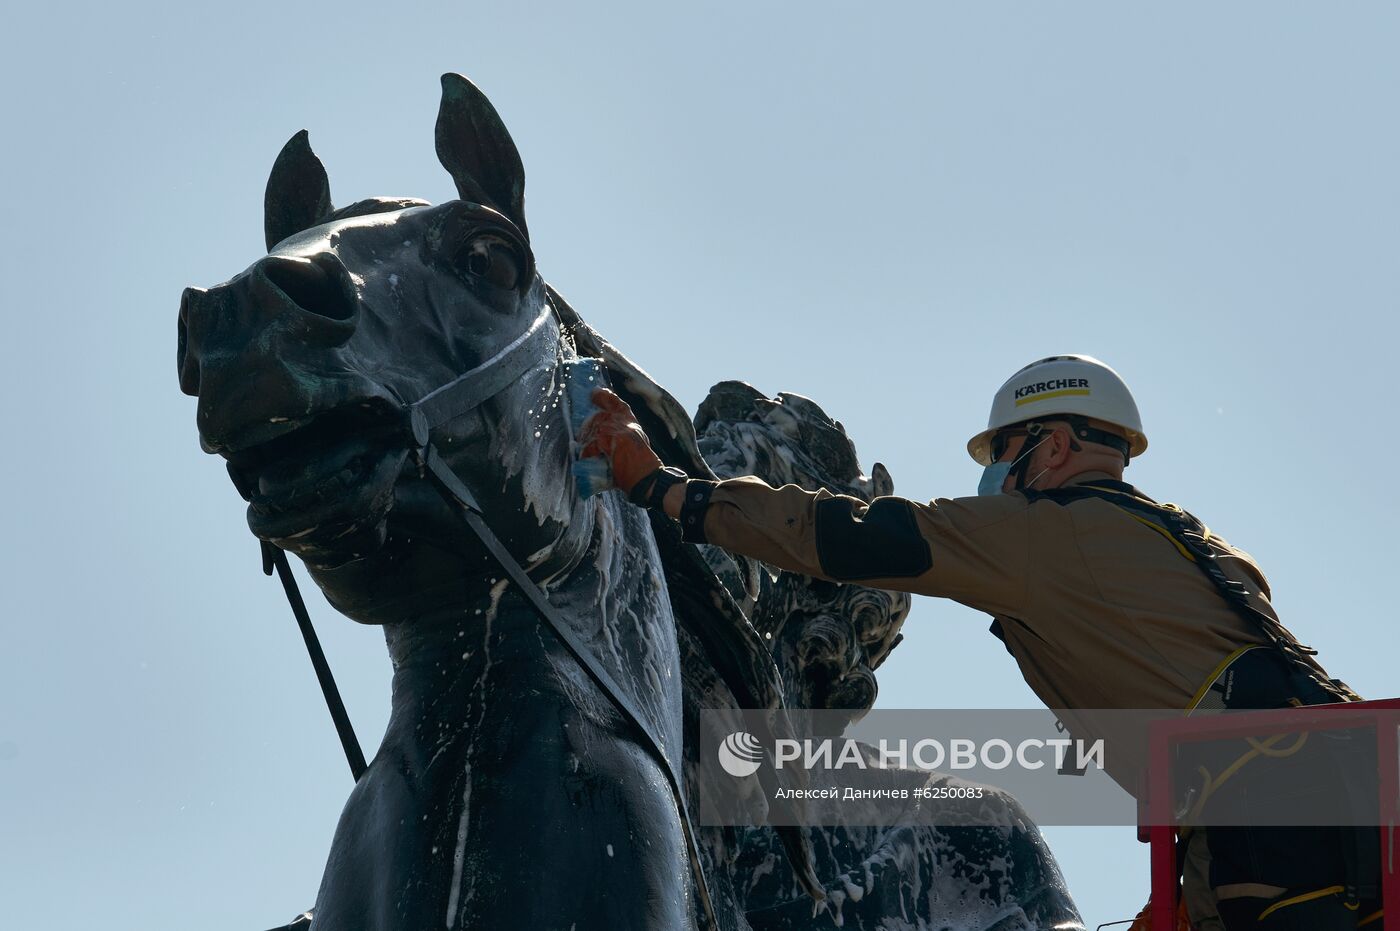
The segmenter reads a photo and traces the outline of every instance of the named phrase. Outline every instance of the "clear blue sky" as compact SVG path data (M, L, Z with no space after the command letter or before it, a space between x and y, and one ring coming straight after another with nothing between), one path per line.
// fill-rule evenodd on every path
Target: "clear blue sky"
M488 91L513 133L527 165L527 212L541 269L592 322L693 409L713 382L731 377L812 396L846 424L866 463L883 460L907 497L972 494L979 474L961 447L984 422L990 392L1019 365L1052 352L1087 352L1114 364L1135 389L1152 447L1127 475L1154 496L1182 503L1264 564L1285 620L1363 695L1400 695L1395 670L1394 412L1400 231L1399 13L1384 3L732 4L467 5L139 3L8 9L0 49L4 123L3 364L5 528L0 574L0 925L258 931L311 905L349 777L286 605L258 569L257 549L220 462L198 452L191 401L176 390L174 321L181 287L221 282L260 256L262 187L279 146L303 126L327 165L338 204L375 194L453 197L431 145L440 72L462 71ZM919 600L880 682L882 707L1033 706L1035 700L980 615L954 604ZM1089 924L1129 917L1148 893L1146 852L1127 829L1056 829L1049 834ZM313 610L363 743L373 748L387 718L390 669L379 630L353 626L312 597Z

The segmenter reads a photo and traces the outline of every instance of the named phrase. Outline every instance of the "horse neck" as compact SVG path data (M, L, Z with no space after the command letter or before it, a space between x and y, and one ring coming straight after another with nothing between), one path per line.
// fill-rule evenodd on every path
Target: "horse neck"
M576 507L570 529L588 541L565 559L555 559L552 545L524 563L531 578L541 587L553 608L567 620L578 620L576 628L588 639L600 624L605 641L615 635L622 617L657 617L660 622L669 623L669 604L655 545L645 514L612 494L590 499ZM474 578L463 578L469 594L449 606L383 628L394 669L394 704L418 705L424 701L435 702L483 671L477 665L478 655L488 655L508 632L530 630L544 623L515 584L509 581L499 566L489 562Z
M619 493L608 493L587 500L588 544L566 571L559 571L546 581L546 590L552 604L573 612L601 611L604 617L611 617L617 611L635 608L639 595L646 595L648 588L665 598L665 587L653 536L645 512L627 503ZM637 586L638 575L648 576L649 586Z

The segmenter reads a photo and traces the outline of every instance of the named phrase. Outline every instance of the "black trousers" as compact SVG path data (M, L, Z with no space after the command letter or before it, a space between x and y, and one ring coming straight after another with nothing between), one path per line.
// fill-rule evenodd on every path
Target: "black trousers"
M1264 883L1288 890L1275 900L1249 897L1218 901L1218 912L1228 931L1263 929L1270 931L1328 931L1357 928L1359 923L1377 911L1380 870L1377 829L1373 827L1263 826L1255 827L1210 827L1205 832L1210 855L1210 883L1212 887L1241 883ZM1349 873L1358 874L1363 900L1350 908L1341 890L1349 881ZM1381 919L1366 923L1364 931L1382 931Z
M1286 889L1277 899L1243 898L1218 900L1216 910L1228 930L1323 931L1355 928L1364 921L1364 931L1382 931L1380 919L1367 920L1379 909L1380 866L1378 765L1373 734L1362 728L1289 735L1258 735L1254 741L1225 740L1194 744L1187 753L1197 755L1185 772L1202 768L1216 777L1208 793L1206 840L1210 856L1209 885L1262 884ZM1230 667L1225 706L1237 710L1331 703L1339 699L1317 687L1311 687L1278 652L1266 649L1246 652ZM1362 826L1288 826L1304 812L1310 820ZM1361 901L1349 901L1341 890L1351 885ZM1400 919L1391 916L1392 927L1400 927Z

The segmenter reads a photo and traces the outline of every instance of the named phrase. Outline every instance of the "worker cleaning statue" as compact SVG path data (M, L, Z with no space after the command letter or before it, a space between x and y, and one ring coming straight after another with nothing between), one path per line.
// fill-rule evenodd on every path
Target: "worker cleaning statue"
M894 486L882 468L863 476L844 430L807 399L720 384L695 421L649 376L589 326L538 273L525 218L522 160L493 106L462 76L444 75L435 147L460 196L442 204L384 196L333 207L326 172L301 131L275 161L265 200L265 255L224 284L184 291L178 319L180 388L196 397L200 444L224 458L270 570L282 576L331 703L356 781L340 818L313 910L289 926L342 931L454 928L646 929L953 928L980 931L1083 927L1037 828L1004 792L994 799L1009 826L884 831L777 824L740 832L695 821L694 722L701 707L759 708L774 731L800 703L859 713L875 702L875 669L897 642L908 599L871 575L833 586L800 566L703 550L667 516L604 486L648 486L628 467L656 454L706 487L761 486L749 473L827 494L845 507L884 510ZM298 556L330 603L351 619L382 626L394 669L392 711L382 743L366 762L339 704L284 554ZM579 430L613 455L612 469L589 467ZM772 795L787 787L767 768L762 789Z
M1123 480L1123 470L1148 447L1137 405L1121 377L1105 363L1081 354L1039 359L1014 373L994 394L988 425L969 440L967 450L984 471L977 495L920 503L888 495L871 501L744 476L718 481L665 464L624 400L602 388L595 393L601 411L584 426L585 452L608 457L618 484L635 502L675 519L685 538L816 578L953 599L993 616L992 632L1003 641L1031 688L1052 709L1255 709L1349 702L1360 698L1327 673L1279 621L1269 601L1269 586L1256 563L1180 507L1159 503ZM1379 861L1375 827L1245 823L1246 807L1255 803L1238 776L1213 793L1213 826L1183 835L1186 905L1200 927L1319 930L1350 928L1378 915ZM1229 771L1260 754L1247 750Z

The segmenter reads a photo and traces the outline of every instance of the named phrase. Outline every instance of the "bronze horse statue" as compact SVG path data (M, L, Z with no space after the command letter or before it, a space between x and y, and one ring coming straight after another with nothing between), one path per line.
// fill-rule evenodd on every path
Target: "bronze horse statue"
M179 313L178 364L182 391L195 396L201 445L226 459L256 537L301 559L331 604L355 621L382 626L394 670L391 718L382 743L345 803L315 903L314 928L382 931L413 928L748 928L742 845L733 830L695 829L687 815L687 717L703 695L781 715L790 688L752 619L763 589L755 566L735 559L728 579L666 522L611 494L581 498L570 470L572 449L563 401L568 364L581 356L600 357L668 462L713 477L681 405L582 320L536 271L523 208L524 173L516 147L488 99L464 77L445 74L436 131L438 157L453 178L460 198L440 205L404 198L372 198L334 209L325 172L302 131L287 143L274 165L264 206L267 255L219 286L185 290ZM813 838L799 829L760 829L764 847L783 859L784 885L772 896L801 898L815 928L840 920L816 874ZM873 689L840 691L840 701L873 701ZM834 695L825 679L813 694Z

